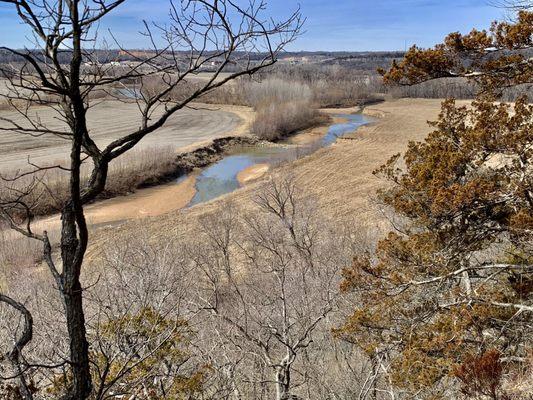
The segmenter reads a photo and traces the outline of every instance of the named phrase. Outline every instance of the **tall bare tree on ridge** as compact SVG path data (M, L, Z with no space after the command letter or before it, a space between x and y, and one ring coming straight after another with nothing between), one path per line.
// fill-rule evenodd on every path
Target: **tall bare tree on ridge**
M145 137L163 126L172 115L203 95L243 75L250 75L275 63L278 53L298 36L303 21L298 9L281 23L266 19L263 15L266 5L264 1L239 2L232 0L186 0L170 3L170 23L166 26L145 23L145 34L153 48L142 56L121 49L138 62L119 68L99 62L102 52L97 50L99 23L109 14L128 4L126 0L0 0L12 6L23 24L30 29L33 40L31 47L21 50L2 47L21 59L22 68L1 67L0 74L8 80L9 92L5 96L13 108L24 117L24 125L12 119L1 118L0 131L14 131L22 135L60 137L70 144L69 165L41 166L32 163L29 170L2 179L14 182L32 175L36 177L26 189L3 193L0 199L0 214L14 230L27 237L42 242L44 259L62 299L67 325L71 356L65 361L72 379L64 399L87 399L92 391L89 350L84 318L83 289L80 278L89 238L89 233L83 207L95 199L105 188L110 163L133 148ZM140 124L138 128L102 147L95 142L87 118L91 96L98 92L105 91L112 85L134 81L141 90L149 77L155 77L163 84L148 94L142 89L135 100L139 108ZM61 207L60 266L52 256L52 244L46 232L38 233L32 229L32 204L27 201L38 180L38 174L49 169L66 169L70 177L69 199ZM21 396L30 400L33 396L24 373L35 366L27 364L21 354L32 337L32 319L30 311L21 303L5 294L0 294L0 301L20 311L26 320L24 332L8 357L13 364ZM169 94L187 79L215 60L219 61L211 78L178 101L171 100ZM60 129L48 125L29 110L32 104L46 105L63 123L64 127ZM80 173L81 166L86 161L91 163L92 173L85 183ZM228 66L237 66L230 75L220 75Z

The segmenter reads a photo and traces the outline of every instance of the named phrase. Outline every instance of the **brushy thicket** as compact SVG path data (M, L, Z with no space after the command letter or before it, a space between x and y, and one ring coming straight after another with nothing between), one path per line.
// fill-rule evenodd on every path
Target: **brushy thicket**
M257 102L254 96L258 95L259 91L263 92L262 99L268 98L273 89L266 87L275 82L276 86L286 85L285 94L291 93L289 98L296 101L305 100L319 108L328 107L349 107L368 104L382 100L386 97L399 98L441 98L472 99L479 90L476 84L466 79L453 79L445 78L432 80L413 86L383 86L381 76L374 70L362 70L340 65L303 64L305 65L279 65L267 71L263 71L252 79L248 77L243 77L201 97L201 101L208 103L239 105L257 107ZM516 100L520 95L532 93L533 86L529 84L504 89L502 100L511 102ZM200 83L188 82L180 85L172 92L171 97L176 100L183 99L199 87ZM145 84L142 91L148 94L156 91L161 83L155 79ZM258 88L264 86L263 90Z
M116 160L111 163L105 190L101 197L106 198L127 194L142 186L160 183L163 178L173 172L175 168L176 152L170 147L159 147L155 148L137 149ZM28 188L33 188L25 201L33 205L32 210L35 215L47 215L59 211L68 197L69 185L69 174L62 169L51 169L38 174L38 176L25 179L19 179L16 183L0 182L0 189L4 197L15 196L21 191L26 192ZM86 181L90 178L91 164L84 164L82 168L82 179ZM14 171L9 173L2 173L4 177L13 177L21 171ZM52 165L62 164L59 162Z
M0 290L3 290L4 280L6 276L10 271L15 270L19 271L36 265L42 261L42 243L18 234L4 226L0 223ZM52 231L48 230L48 234L51 240L57 241L59 237L59 230Z
M200 100L206 103L241 105L256 107L257 101L255 97L260 91L264 94L258 95L263 99L271 98L272 90L278 93L278 89L271 86L287 86L283 91L296 101L304 100L309 101L317 107L350 107L374 102L383 98L379 93L383 91L380 78L375 72L354 70L338 66L323 66L315 64L296 66L280 66L255 75L253 79L249 77L243 77L202 96ZM180 100L187 97L201 86L200 82L189 81L179 85L168 96L174 100ZM141 92L148 96L158 92L164 83L155 78L145 81Z
M256 116L251 128L251 133L260 138L266 140L276 140L302 129L306 129L327 121L327 117L322 114L305 102L292 102L288 103L272 103L262 107L258 108Z
M277 140L294 132L314 126L327 120L325 116L318 112L312 103L313 95L311 89L306 85L295 82L288 82L278 79L272 79L259 83L251 83L247 89L248 104L252 105L256 111L256 116L251 128L251 133L262 139L269 140Z
M371 103L377 101L382 100L383 96L379 94L383 89L380 78L376 75L375 71L367 71L335 65L306 64L297 66L280 65L270 71L263 72L265 79L282 79L291 82L296 82L308 86L312 94L312 100L318 107L349 107Z
M255 81L248 78L242 78L229 85L225 86L202 97L202 101L208 103L242 105L252 107L256 110L256 117L251 127L251 133L264 140L276 140L293 132L311 127L326 121L328 119L318 111L315 93L309 85L298 81L290 81L279 78L269 78L259 81ZM191 83L186 83L177 86L169 96L176 101L184 99L197 89L199 84ZM143 95L149 96L160 91L163 83L154 79L145 83L142 89Z
M385 86L382 82L382 78L375 69L369 69L363 70L344 65L326 65L311 64L295 66L278 66L274 69L263 74L274 77L282 77L287 81L304 83L309 86L313 94L313 101L321 107L336 107L362 105L381 100L386 96L391 96L395 98L442 98L473 99L479 90L476 84L466 79L446 78L432 80L413 86ZM532 93L533 85L525 84L513 87L507 88L503 92L502 100L512 102L522 95Z

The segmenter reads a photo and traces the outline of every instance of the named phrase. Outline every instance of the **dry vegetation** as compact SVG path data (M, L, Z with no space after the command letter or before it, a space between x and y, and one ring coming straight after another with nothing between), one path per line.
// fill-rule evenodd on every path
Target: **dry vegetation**
M349 107L371 104L387 98L421 98L442 99L446 98L473 99L479 90L479 85L466 79L454 79L444 78L432 80L415 86L385 86L375 69L362 70L341 64L328 65L316 64L307 65L279 65L262 72L252 79L244 77L202 96L202 101L214 104L230 104L256 107L258 102L256 98L262 98L269 93L274 95L271 89L265 89L265 86L279 85L302 95L296 102L304 99L316 108ZM503 101L514 101L521 95L531 93L531 83L503 89L502 97ZM192 80L176 86L170 96L175 99L182 99L198 88L199 84ZM156 91L160 84L159 80L155 77L141 89L147 94ZM288 94L289 98L295 97Z
M306 85L295 82L288 82L277 79L272 79L259 83L253 83L248 87L247 95L249 104L253 106L256 112L256 116L251 127L251 133L262 139L275 140L301 130L323 123L328 119L314 108L312 101L312 90Z
M533 149L533 107L525 96L510 105L493 99L511 99L529 88L533 77L532 60L507 51L532 46L533 14L522 10L515 21L492 25L492 35L476 31L464 36L455 33L434 49L411 48L404 59L383 73L386 82L407 87L383 88L374 75L335 66L315 66L264 71L258 82L243 77L225 88L207 87L204 100L249 105L257 113L250 132L263 139L273 140L324 121L318 106L363 105L387 97L469 96L483 88L476 102L400 99L369 106L363 111L381 119L308 156L278 165L266 178L232 194L192 208L110 228L90 228L90 200L126 193L139 186L153 184L175 172L175 152L171 147L137 151L111 162L149 133L153 101L162 103L163 115L203 90L200 82L178 84L180 78L129 80L140 97L126 101L145 105L142 128L102 151L90 141L91 130L79 131L74 123L71 169L39 167L0 193L1 216L18 232L42 245L43 260L34 258L35 244L0 231L0 355L0 395L12 400L57 399L179 399L338 400L432 399L527 400L531 399L533 284ZM33 215L47 213L61 208L62 232L34 233ZM209 15L224 19L225 14L209 8L234 3L222 0L206 7ZM87 106L75 95L65 97L76 110ZM191 21L202 29L229 25ZM464 65L463 50L467 49L474 60ZM494 58L486 59L487 47L497 49ZM93 164L79 161L84 154L93 158ZM75 117L85 123L84 112Z
M97 26L109 13L123 5L123 0L87 2L83 1L36 2L8 1L19 21L27 26L34 40L32 50L4 48L32 68L1 65L0 74L9 81L13 91L9 98L20 100L22 104L13 104L17 115L2 117L0 130L24 136L48 136L63 139L69 159L66 167L54 166L69 173L68 195L60 200L61 230L59 242L52 242L46 231L38 234L32 230L35 209L42 190L37 183L50 168L33 164L34 170L14 177L24 188L16 187L9 193L1 192L0 215L17 233L41 243L43 258L49 274L42 291L49 305L47 317L34 324L33 313L25 306L24 290L8 281L7 289L0 292L2 323L11 318L14 329L3 324L1 396L29 400L39 397L61 398L65 400L103 399L120 396L153 398L158 397L191 398L201 389L203 371L199 368L186 373L180 368L188 358L179 343L187 343L187 322L181 319L175 302L167 309L129 300L125 313L119 316L112 307L92 308L88 287L80 282L89 238L89 231L84 208L104 192L113 162L132 150L139 142L162 128L177 112L190 106L199 96L243 75L250 75L275 63L280 52L298 36L302 26L302 17L298 8L283 21L263 16L267 4L253 1L237 5L231 1L187 1L171 6L166 24L152 26L145 22L145 35L153 46L154 55L136 65L129 65L112 78L106 73L108 68L99 61L95 43L100 43ZM91 94L108 87L109 83L128 84L133 77L142 81L147 74L158 74L166 86L152 96L132 99L137 109L138 124L104 145L98 144L88 117ZM185 77L201 70L213 59L223 60L211 79L204 81L200 89L181 101L172 101L165 97ZM44 105L62 127L44 122L28 106L46 94ZM235 66L233 73L217 82L217 76L229 65ZM253 64L246 55L263 50L267 53ZM92 160L89 180L81 171L86 160ZM22 334L16 327L14 314L24 320ZM118 171L115 186L121 188L125 177ZM28 126L16 123L16 116L22 116ZM49 328L55 321L62 321L60 329ZM53 250L59 243L61 249L58 260ZM83 71L86 64L94 67L90 74ZM28 185L23 182L27 176L32 177ZM21 353L27 349L32 360ZM50 196L60 195L55 187ZM39 333L41 341L32 341ZM164 294L163 299L175 300ZM55 319L55 310L61 310Z
M337 65L319 65L285 66L278 66L269 71L264 72L265 79L282 79L292 82L296 82L307 86L311 89L313 103L317 104L320 108L337 107L349 107L367 104L382 100L383 96L379 94L384 90L383 86L375 70L371 70L363 71Z
M437 119L441 101L428 99L402 99L387 101L381 104L367 107L364 112L379 118L375 124L360 128L354 135L345 135L333 145L294 162L283 164L273 173L292 174L297 185L316 201L319 212L338 222L345 220L350 224L357 220L358 224L370 227L383 226L387 220L373 201L373 197L377 190L385 183L371 173L382 164L385 159L406 148L410 140L423 140L428 131L427 121ZM225 198L200 205L184 212L176 212L147 221L143 224L155 241L168 242L175 235L179 235L182 227L193 225L197 216L220 209ZM265 182L259 181L229 195L230 200L240 206L246 208L250 205L253 194ZM113 235L127 236L132 235L138 225L133 221L114 231ZM108 240L109 236L105 233L96 238L95 252ZM414 109L418 111L414 116L409 111Z
M409 139L423 139L428 129L425 120L437 118L440 101L402 99L367 108L367 112L382 117L377 124L363 129L350 139L340 140L336 145L281 169L282 176L290 170L301 191L281 179L273 186L259 183L213 203L197 207L190 211L125 225L121 228L98 232L96 241L102 245L90 252L91 265L83 282L99 282L89 292L88 315L94 316L89 328L91 338L100 343L99 360L113 359L115 368L126 365L135 351L144 355L142 373L122 374L113 387L132 393L160 373L162 353L152 351L157 345L178 350L168 356L179 368L165 372L161 381L167 389L172 377L178 376L195 398L214 399L237 393L243 398L269 399L276 395L276 371L257 350L257 343L239 329L246 323L248 331L261 337L272 334L270 328L278 325L283 308L276 306L270 297L278 295L275 276L284 270L268 267L284 265L283 260L289 260L285 286L288 303L295 315L310 315L324 305L329 294L336 304L312 331L312 342L290 363L291 393L313 399L330 399L333 394L342 400L370 396L374 387L380 390L378 400L396 392L388 383L387 374L375 382L372 362L352 345L336 341L330 334L332 328L337 327L355 300L338 295L339 268L349 264L351 255L368 249L376 234L371 227L387 221L371 201L372 194L384 183L371 174L386 157L405 147ZM35 342L43 344L28 352L28 357L47 355L51 361L63 357L68 350L58 345L53 350L46 345L60 342L62 323L53 301L33 305L37 327L53 319L55 333ZM527 391L527 370L505 376L505 383L518 397ZM53 393L64 385L55 371L35 377ZM279 203L297 207L296 220L285 220L265 205L265 199L279 211ZM133 347L113 347L132 332L140 332ZM310 262L332 273L331 277L315 276L307 268ZM8 280L10 289L21 292L17 269ZM305 287L316 294L312 301L302 302L301 297L308 299ZM283 349L273 344L271 358L283 353ZM350 215L358 215L347 230L341 221L348 223ZM34 290L46 290L46 279ZM3 314L5 321L13 321L14 315ZM293 200L286 201L287 192L295 194ZM307 274L306 286L302 286L302 273ZM408 113L414 108L420 111L415 115ZM282 183L284 190L272 191ZM105 384L98 375L94 382ZM286 208L287 218L294 214ZM12 334L6 324L3 331Z
M428 98L443 99L447 98L464 99L471 99L475 98L476 94L479 90L479 86L472 82L466 79L442 78L422 83L414 86L407 86L387 87L387 91L393 98ZM504 101L513 102L522 95L529 94L533 91L533 86L530 84L507 88L503 91L501 99Z
M257 98L263 99L282 90L274 87L283 85L294 94L289 97L298 100L306 99L318 108L337 107L350 107L370 103L381 100L384 96L377 94L385 90L379 77L374 70L363 72L339 66L325 66L317 64L306 66L283 66L272 68L251 78L247 77L242 77L228 85L223 86L203 95L201 100L207 103L244 105L254 107L257 103ZM183 99L199 88L200 83L192 80L178 84L168 96L175 100ZM163 84L156 76L137 89L142 93L148 96L158 90ZM300 98L295 96L301 94Z
M134 191L140 187L153 185L167 181L176 174L176 152L172 147L149 148L133 151L122 158L110 164L109 177L104 190L100 195L99 199L125 195ZM21 174L19 171L5 172L1 175L8 181L2 181L0 185L0 192L4 198L14 196L22 190L32 187L31 198L27 196L27 201L32 207L33 215L46 215L59 212L68 198L69 188L69 176L68 171L54 168L40 171L36 174L28 175L13 182L9 180ZM82 166L82 181L88 181L92 168L89 161ZM54 165L61 165L65 162L58 160Z
M320 104L315 101L314 92L307 84L278 78L270 78L260 81L248 78L242 78L229 85L224 86L202 96L202 100L208 103L242 105L253 107L256 113L254 121L251 126L251 133L262 139L269 140L275 140L293 133L322 123L327 120L316 109ZM169 98L175 101L185 98L198 89L200 83L190 82L185 82L176 86L169 95ZM142 96L148 97L153 93L161 90L162 82L154 77L138 89Z
M284 175L290 173L306 195L318 202L314 215L327 215L332 216L336 232L343 232L344 224L349 225L348 231L357 245L353 254L364 254L364 249L371 251L378 236L390 229L387 213L383 213L384 209L372 199L377 190L384 187L385 182L371 173L383 163L383 159L405 149L409 140L423 140L430 129L425 121L437 119L440 104L439 100L419 100L401 99L370 107L366 111L381 118L375 125L360 129L356 135L338 141L334 146L320 151L306 158L281 168L275 172ZM208 215L228 208L225 200L230 200L241 208L253 214L254 206L253 199L257 190L261 192L264 183L260 182L223 199L197 207L187 212L161 217L142 224L142 229L147 230L154 243L167 243L175 238L183 236L200 237L190 231ZM321 389L327 393L328 388L337 393L344 393L345 398L356 398L363 393L372 393L371 377L367 383L357 381L356 377L345 375L350 367L357 371L357 378L366 379L365 371L371 371L372 365L368 359L355 351L349 364L336 364L347 359L335 351L346 350L339 342L333 342L330 352L320 355L325 363L331 355L336 361L320 368L327 381ZM518 398L523 398L531 388L525 383L528 366L521 371L505 371L501 374L504 386ZM379 390L387 390L376 398L391 398L387 393L395 394L399 393L387 383L387 375L395 373L389 363L381 360L387 369L381 375L384 380L376 383ZM116 240L126 240L141 227L137 224L129 224L111 233ZM461 398L456 386L448 385L446 393L450 398ZM315 389L311 398L327 398L327 394ZM106 247L97 246L90 254L96 254ZM356 293L351 306L360 304ZM104 243L110 236L104 235L100 240ZM419 110L416 114L408 113L413 109ZM343 392L337 384L344 385ZM217 225L211 222L205 226Z
M125 393L130 396L139 395L148 389L153 393L183 393L197 399L225 399L236 394L245 399L283 399L286 393L326 400L334 393L344 399L356 394L364 387L364 376L371 374L370 365L350 346L339 346L329 332L340 317L342 300L338 288L341 266L349 263L352 241L317 213L312 202L288 180L278 180L260 192L252 209L245 211L225 202L224 213L205 214L190 234L174 237L172 244L153 244L149 232L142 230L125 242L119 238L111 240L98 265L86 270L88 333L94 346L94 383L104 394ZM69 350L61 340L65 333L59 298L43 272L33 270L31 293L38 292L41 296L31 296L26 303L33 311L36 341L26 352L28 362L45 359L50 365L59 364ZM65 380L60 367L31 373L31 377L51 399L64 389ZM18 317L7 308L0 305L0 333L4 338L16 335L13 323ZM23 272L14 269L7 278L6 293L17 293L28 290L28 281L19 279ZM141 369L128 369L133 362L140 363ZM110 367L109 375L99 374Z
M251 133L262 139L269 140L276 140L287 136L297 131L305 129L327 122L329 118L312 108L307 102L294 102L290 103L274 103L258 108L255 119L251 127Z

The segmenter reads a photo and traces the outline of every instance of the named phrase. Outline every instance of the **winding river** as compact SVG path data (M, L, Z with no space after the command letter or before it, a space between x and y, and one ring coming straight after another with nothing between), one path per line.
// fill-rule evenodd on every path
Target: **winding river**
M238 178L239 173L252 166L259 164L275 165L287 161L293 160L327 146L335 142L337 138L349 133L353 132L362 126L373 122L370 118L362 114L339 114L335 116L346 122L334 124L330 126L325 136L309 144L301 145L293 145L281 144L277 146L267 147L243 147L235 150L219 161L204 169L196 178L195 194L188 206L193 206L213 199L238 189L241 185Z
M354 114L338 114L334 116L344 122L332 124L325 135L316 141L303 145L283 145L267 147L244 147L235 149L219 161L204 169L200 173L196 172L190 175L179 178L176 182L181 185L192 176L196 177L194 188L195 192L187 207L203 203L232 192L242 186L238 178L239 173L255 165L263 165L272 166L285 161L289 161L311 153L319 149L330 145L335 142L337 138L354 131L360 127L372 122L371 118L361 113ZM139 96L138 88L122 88L117 90L118 95L128 98L135 98Z
M310 143L295 145L290 141L273 145L244 147L236 148L217 162L207 167L184 176L171 183L150 188L142 189L133 194L100 201L87 206L85 211L88 223L93 227L104 226L118 224L128 220L160 215L176 210L188 208L214 199L225 194L235 191L243 185L238 178L240 173L254 166L260 167L261 172L265 172L269 167L287 161L291 161L334 143L337 138L354 131L364 125L371 123L372 119L362 114L341 114L335 116L343 123L335 123L330 126L326 134ZM60 228L59 216L55 215L36 221L37 230L46 229L50 231ZM293 139L299 139L297 134Z

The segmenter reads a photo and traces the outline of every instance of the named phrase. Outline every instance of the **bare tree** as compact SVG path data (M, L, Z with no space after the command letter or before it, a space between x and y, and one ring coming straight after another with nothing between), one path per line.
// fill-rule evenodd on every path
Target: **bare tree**
M305 355L321 343L317 335L337 306L340 271L343 261L333 235L299 196L293 182L284 179L273 183L258 196L257 207L253 214L238 218L230 210L223 218L219 215L204 220L203 239L193 259L205 277L199 296L199 304L221 324L212 331L221 333L225 350L234 352L230 359L239 361L243 366L235 387L235 398L275 398L280 400L293 398L309 378L304 366L310 359Z
M497 7L501 7L510 10L510 11L529 10L533 8L533 1L529 0L492 0L488 3Z
M194 328L190 320L194 315L187 308L190 291L194 284L190 266L181 251L182 246L149 244L143 234L128 243L117 243L115 247L107 251L100 266L94 268L90 273L99 279L99 284L88 290L86 296L86 313L88 317L88 333L95 355L93 362L93 382L95 389L91 398L101 400L122 396L144 399L155 398L178 398L203 392L205 386L203 377L207 372L205 367L195 362L188 345L194 336Z
M22 135L58 137L71 144L68 165L42 166L31 163L29 170L3 179L14 181L32 174L36 178L25 188L3 193L0 202L0 213L10 226L21 234L42 242L44 259L53 277L64 306L70 351L67 361L71 382L64 399L86 399L92 391L89 350L83 304L83 288L80 279L84 257L89 240L89 233L84 214L84 206L95 199L104 189L110 163L134 147L146 136L163 126L172 115L203 95L242 75L252 74L274 63L279 52L298 35L302 21L298 10L282 22L268 21L261 15L266 6L263 1L252 1L242 6L231 0L186 0L170 5L170 25L166 27L145 23L145 35L153 49L140 56L123 49L136 62L120 69L101 62L102 52L98 50L98 24L106 15L127 4L126 0L0 0L13 6L23 24L31 29L33 41L30 48L22 50L4 48L24 62L21 68L4 67L0 70L11 91L4 96L23 119L24 123L2 117L0 131L18 132ZM139 110L139 128L101 148L93 139L87 119L91 96L108 91L111 85L133 83L141 89L147 76L157 76L165 85L155 93L134 90ZM71 177L68 200L61 205L60 266L53 260L52 245L46 232L36 233L32 228L32 204L25 201L38 184L38 173L54 168L66 169ZM215 59L219 64L210 79L181 101L168 99L168 93ZM46 105L61 123L60 127L46 124L32 108L34 104ZM86 183L80 177L81 164L87 160L92 164L92 174ZM220 76L227 66L235 63L241 67L229 76ZM14 300L4 294L0 300L12 305ZM22 388L23 398L32 398L31 392ZM20 341L16 351L22 351L26 341ZM22 371L32 368L30 364L20 366ZM23 364L22 359L11 358L16 362Z

